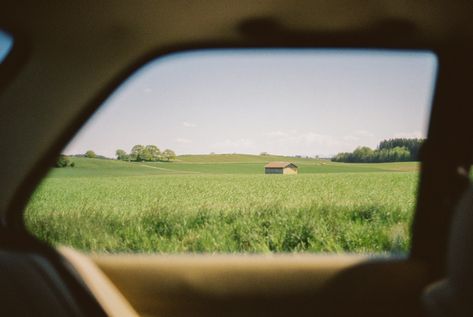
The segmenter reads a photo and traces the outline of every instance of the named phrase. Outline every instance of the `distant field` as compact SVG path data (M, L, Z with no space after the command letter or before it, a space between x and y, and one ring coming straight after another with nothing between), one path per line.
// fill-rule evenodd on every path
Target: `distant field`
M414 206L418 163L346 164L320 160L248 155L197 155L193 156L179 156L175 162L149 163L132 163L109 160L74 158L75 168L53 169L33 196L26 210L27 227L38 237L53 244L65 244L84 250L114 252L362 252L405 252L409 246L408 228ZM265 175L263 165L269 161L290 161L298 165L300 174L295 176Z

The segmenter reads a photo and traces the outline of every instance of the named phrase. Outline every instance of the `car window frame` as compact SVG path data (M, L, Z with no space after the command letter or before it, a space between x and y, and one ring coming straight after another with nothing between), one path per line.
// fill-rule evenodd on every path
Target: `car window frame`
M103 103L120 85L140 68L151 61L172 54L200 50L223 49L277 49L300 48L323 49L369 49L411 51L430 51L438 57L438 68L436 84L433 95L431 112L428 127L427 140L421 150L420 163L420 172L413 224L411 230L411 248L408 255L408 259L427 261L432 265L433 271L440 275L445 269L443 260L446 250L446 246L448 227L456 200L466 186L462 177L458 177L457 172L459 165L465 165L463 160L455 159L466 155L462 151L452 152L451 160L440 164L449 176L445 176L455 183L452 190L448 191L450 202L448 208L434 213L434 217L440 215L441 221L429 221L432 215L425 210L433 206L426 201L433 197L431 193L439 190L428 185L432 178L436 178L438 170L432 166L438 166L433 153L441 142L437 142L438 133L445 110L437 99L438 91L442 86L446 85L442 70L446 62L452 60L451 47L438 46L434 43L407 43L371 35L352 35L333 37L321 37L311 34L293 34L289 36L281 36L277 38L250 38L249 40L232 42L216 40L196 43L186 43L153 50L142 56L133 63L123 66L112 80L99 91L83 109L74 122L65 129L44 156L39 158L34 168L22 182L20 189L15 194L3 219L5 226L10 229L25 235L29 234L24 225L23 214L29 198L61 151L85 123ZM442 246L438 250L434 250L429 244ZM441 234L433 235L432 230L440 230ZM12 47L11 56L14 56Z

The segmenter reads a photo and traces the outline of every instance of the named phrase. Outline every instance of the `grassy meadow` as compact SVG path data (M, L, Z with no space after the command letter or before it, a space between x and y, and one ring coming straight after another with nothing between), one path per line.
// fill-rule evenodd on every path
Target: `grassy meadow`
M404 252L409 248L409 227L414 208L418 165L414 162L357 164L338 163L322 160L233 154L229 155L199 155L179 156L174 162L133 163L111 160L72 158L76 167L53 169L33 195L26 210L25 219L29 230L41 239L54 245L61 244L88 251L107 252L349 252L375 253ZM265 175L263 165L270 161L290 161L299 166L299 175Z

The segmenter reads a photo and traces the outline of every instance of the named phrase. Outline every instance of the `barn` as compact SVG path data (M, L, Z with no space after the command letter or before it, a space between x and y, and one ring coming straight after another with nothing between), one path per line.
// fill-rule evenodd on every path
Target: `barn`
M265 174L297 174L298 172L298 168L295 164L288 162L271 162L265 165Z

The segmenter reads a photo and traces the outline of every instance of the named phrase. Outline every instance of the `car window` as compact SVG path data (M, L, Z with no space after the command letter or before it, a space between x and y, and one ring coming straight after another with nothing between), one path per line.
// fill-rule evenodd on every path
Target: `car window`
M35 236L54 245L63 244L89 251L125 252L251 252L316 252L403 253L409 251L411 219L415 208L419 166L418 151L425 139L438 60L433 53L424 51L301 49L237 49L196 51L169 55L148 63L117 89L63 151L55 165L31 198L26 210L26 225Z
M10 51L13 45L13 40L12 36L8 33L0 29L0 63L2 63Z

